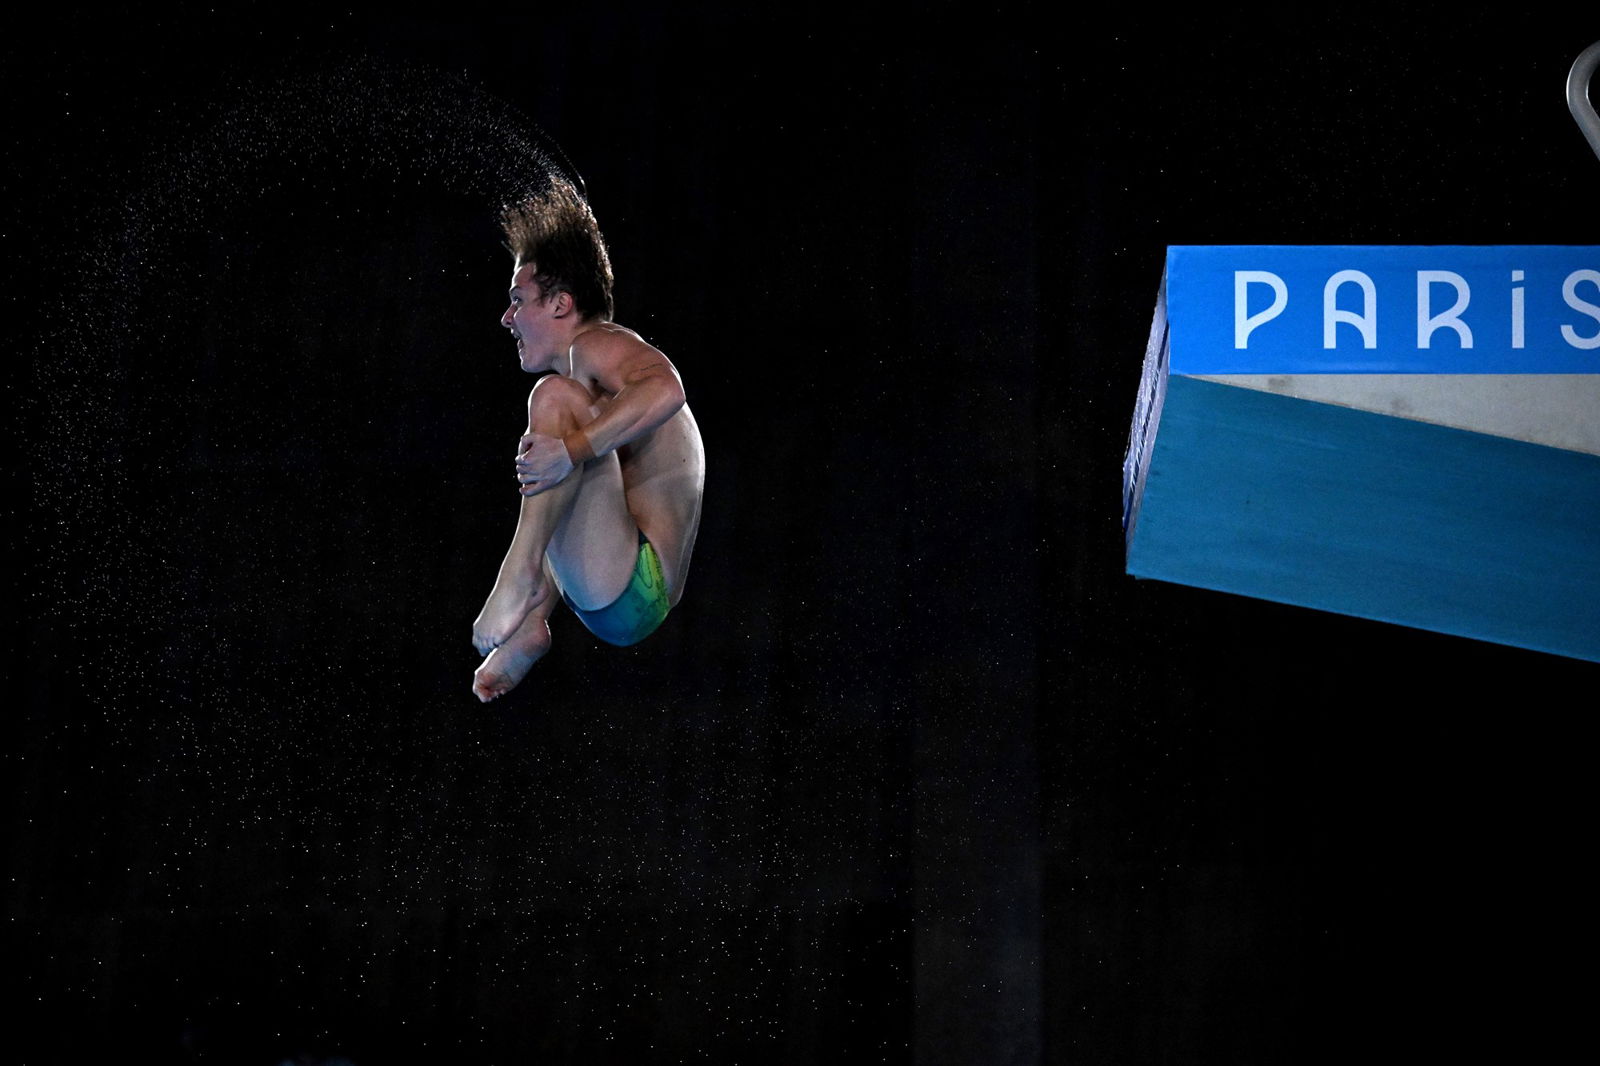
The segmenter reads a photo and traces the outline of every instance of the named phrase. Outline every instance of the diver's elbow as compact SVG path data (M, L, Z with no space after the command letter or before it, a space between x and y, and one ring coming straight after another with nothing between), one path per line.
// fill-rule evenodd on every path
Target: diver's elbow
M675 374L666 379L662 400L662 406L665 412L665 417L670 418L686 405L686 394L680 381Z

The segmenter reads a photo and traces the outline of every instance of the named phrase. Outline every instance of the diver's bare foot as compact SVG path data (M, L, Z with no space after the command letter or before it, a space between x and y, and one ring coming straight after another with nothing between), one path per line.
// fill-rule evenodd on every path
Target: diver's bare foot
M529 619L509 640L493 650L476 670L472 687L479 700L485 703L510 691L525 677L531 668L548 650L552 642L547 620L536 616Z
M472 643L480 654L487 654L511 640L531 611L540 606L551 593L550 585L541 568L534 569L535 580L529 581L502 574L473 625Z

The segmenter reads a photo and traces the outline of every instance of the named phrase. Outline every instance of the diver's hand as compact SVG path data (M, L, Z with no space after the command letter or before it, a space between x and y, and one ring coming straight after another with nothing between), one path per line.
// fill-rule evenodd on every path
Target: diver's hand
M526 497L543 492L563 481L575 467L562 439L528 432L521 439L515 465L520 494Z

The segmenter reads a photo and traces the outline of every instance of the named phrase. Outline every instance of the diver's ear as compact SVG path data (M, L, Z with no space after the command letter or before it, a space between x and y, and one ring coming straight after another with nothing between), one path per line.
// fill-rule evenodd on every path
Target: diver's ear
M559 318L567 316L575 311L575 303L570 292L562 290L556 293L553 299L554 303L552 317Z

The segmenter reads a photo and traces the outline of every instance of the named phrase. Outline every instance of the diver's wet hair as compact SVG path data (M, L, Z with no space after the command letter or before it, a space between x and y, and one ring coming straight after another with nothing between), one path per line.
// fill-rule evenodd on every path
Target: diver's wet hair
M581 314L585 316L599 315L608 322L615 314L612 294L613 276L605 244L590 206L572 184L556 177L548 189L502 211L501 222L506 238L506 247L520 264L533 263L542 299L561 291L569 292Z

